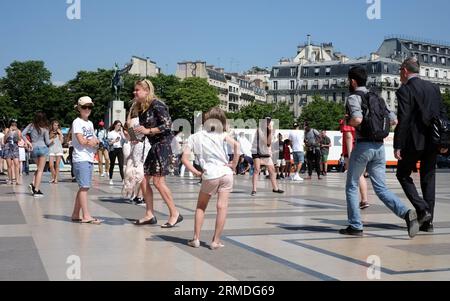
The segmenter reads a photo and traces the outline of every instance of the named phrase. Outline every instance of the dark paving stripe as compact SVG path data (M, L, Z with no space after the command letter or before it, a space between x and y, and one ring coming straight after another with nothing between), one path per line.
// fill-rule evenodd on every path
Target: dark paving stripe
M49 280L32 237L0 237L0 281L47 281Z
M178 232L176 237L167 235L158 235L158 238L171 242L183 250L222 271L241 281L300 281L337 280L335 279L283 259L232 240L228 239L224 235L225 248L211 252L207 244L214 233L211 231L202 231L202 238L201 247L197 249L191 247L186 244L188 239L192 238L192 232Z
M15 225L26 224L26 221L18 202L14 201L1 201L0 204L0 225Z

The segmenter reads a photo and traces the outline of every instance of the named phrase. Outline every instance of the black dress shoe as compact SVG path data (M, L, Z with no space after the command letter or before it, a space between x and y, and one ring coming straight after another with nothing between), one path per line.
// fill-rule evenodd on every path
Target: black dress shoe
M347 228L339 230L339 233L343 235L349 235L362 237L363 235L363 230L359 230L352 228L354 227L348 226Z
M277 190L273 190L273 193L277 193L282 194L284 193L284 191L279 189Z
M434 233L432 232L434 232L434 228L433 223L427 222L426 222L418 229L422 232Z
M432 217L431 213L427 211L422 211L424 212L418 213L418 221L420 226L427 222L431 221Z
M157 224L157 220L156 217L151 218L150 220L146 220L141 222L142 221L138 220L133 224L138 226L147 225L153 225Z
M168 222L162 225L161 224L161 228L171 228L175 227L178 223L182 222L184 218L183 217L180 213L175 224L173 224L173 225Z
M419 231L419 224L416 211L412 209L410 209L407 213L405 217L406 225L407 223L408 234L410 238L413 238Z

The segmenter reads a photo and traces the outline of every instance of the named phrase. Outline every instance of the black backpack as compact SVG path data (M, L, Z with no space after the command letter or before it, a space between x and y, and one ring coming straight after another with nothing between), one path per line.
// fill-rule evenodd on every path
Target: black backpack
M390 131L390 122L389 111L384 100L379 95L375 93L370 91L367 94L361 91L357 91L353 94L359 95L362 99L361 107L363 115L363 120L360 126L360 133L363 138L369 139L375 141L382 141L389 135Z

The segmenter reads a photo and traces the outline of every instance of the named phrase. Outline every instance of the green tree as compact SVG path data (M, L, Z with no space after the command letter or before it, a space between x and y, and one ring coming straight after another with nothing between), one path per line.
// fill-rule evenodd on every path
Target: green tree
M293 112L291 112L287 104L267 104L253 103L250 105L242 108L239 112L233 113L228 113L227 116L230 119L241 119L245 121L252 119L258 122L258 121L268 117L279 120L279 127L282 129L290 129L294 122L294 117Z
M180 82L179 86L174 91L169 93L169 98L165 100L170 109L172 120L179 119L185 119L193 123L194 112L197 111L206 112L211 108L220 104L220 102L217 89L209 85L206 79L198 78L188 78Z
M10 98L6 95L4 95L0 94L0 127L2 128L7 127L10 119L15 118L17 119L20 115L19 110L14 105Z
M158 97L162 100L169 102L173 102L174 98L175 91L180 87L180 79L173 75L158 74L157 76L153 77L149 77L149 79L153 84L155 88L155 92Z
M96 124L101 120L105 120L105 115L108 110L109 102L113 100L111 81L113 74L113 70L98 69L97 71L79 71L74 79L68 82L65 86L61 87L61 91L66 91L66 96L63 102L62 107L67 109L67 116L65 123L69 122L69 125L77 115L74 106L79 98L83 96L90 96L93 100L95 105L90 119ZM129 100L133 99L134 82L139 78L134 75L123 75L124 85L119 98L125 102L125 108L129 110L130 104Z
M447 111L447 114L450 120L450 92L447 88L445 92L443 95L443 101Z
M29 61L21 62L15 61L5 69L6 75L0 82L0 89L9 99L13 101L18 110L19 116L19 123L25 124L31 121L36 111L43 111L47 113L51 112L51 107L48 106L48 98L53 96L53 86L50 80L51 78L51 72L46 68L43 61Z
M310 126L319 130L325 129L326 130L339 130L339 120L342 119L345 114L345 110L344 105L333 102L326 101L319 96L315 95L313 101L303 108L301 115L299 118L299 122L302 123L305 121L309 122Z

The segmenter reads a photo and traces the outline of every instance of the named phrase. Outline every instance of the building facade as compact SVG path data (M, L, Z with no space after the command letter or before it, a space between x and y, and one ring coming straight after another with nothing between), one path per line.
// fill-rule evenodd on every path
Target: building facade
M389 108L396 112L398 106L395 92L401 86L399 68L404 59L411 56L416 56L421 64L421 75L424 79L429 80L439 85L442 91L450 88L449 74L450 70L450 47L444 43L434 43L400 37L392 36L386 38L376 53L372 53L370 56L356 59L351 59L340 53L335 53L331 43L324 43L320 45L312 44L309 36L307 43L298 47L297 56L292 59L281 59L279 64L273 67L270 75L268 95L268 103L288 103L296 117L300 116L302 108L314 99L315 94L326 100L338 103L344 103L349 94L348 83L348 70L355 66L360 66L366 69L368 74L368 87L379 94L386 102Z
M157 63L148 59L149 58L145 59L133 55L132 60L133 65L129 72L129 74L138 75L141 77L152 77L157 75L161 73L161 69L155 64Z
M399 35L393 35L385 38L385 39L378 51L379 55L384 57L391 58L401 61L408 57L415 56L419 60L421 67L420 73L421 77L434 83L439 85L443 93L446 89L450 89L450 43L439 41L435 41Z
M205 78L211 86L217 88L220 101L220 107L227 112L237 112L242 108L254 102L266 103L266 93L265 89L256 86L246 78L238 74L225 73L223 68L217 68L212 65L208 65L203 61L186 61L178 63L176 74L176 76L182 79L193 77Z

